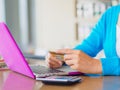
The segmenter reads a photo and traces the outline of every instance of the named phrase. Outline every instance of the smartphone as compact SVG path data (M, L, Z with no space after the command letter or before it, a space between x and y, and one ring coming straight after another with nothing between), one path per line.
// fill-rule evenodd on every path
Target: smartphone
M41 78L38 79L41 80L43 83L48 84L53 84L64 85L68 85L77 83L81 82L82 78L79 76L48 76L50 77L43 78L39 79Z

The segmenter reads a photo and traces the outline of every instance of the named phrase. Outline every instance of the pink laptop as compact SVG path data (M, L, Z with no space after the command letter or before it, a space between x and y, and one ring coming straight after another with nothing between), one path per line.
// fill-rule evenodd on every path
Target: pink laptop
M46 68L45 67L37 66L35 68L35 66L31 68L26 61L25 58L22 53L14 39L7 26L5 23L0 23L0 56L1 54L4 59L6 63L10 70L11 69L13 71L17 72L30 77L34 79L41 77L44 77L52 75L76 75L81 74L80 72L68 69L65 68L67 67L63 67L59 69L55 69L54 72L53 69L49 69L45 71L47 71L46 73L42 73L43 71L41 70ZM38 70L40 72L37 72L37 68ZM53 72L49 72L50 71L51 71Z
M8 28L5 23L0 23L0 56L1 54L4 59L8 67L12 70L28 76L34 78L35 78L35 77L32 72L27 63L24 57L16 43Z

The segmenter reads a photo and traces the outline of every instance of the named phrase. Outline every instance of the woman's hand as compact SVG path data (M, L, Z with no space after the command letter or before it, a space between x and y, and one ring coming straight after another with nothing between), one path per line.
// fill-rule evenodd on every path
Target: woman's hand
M53 68L58 68L62 66L63 62L57 59L53 54L49 53L48 54L46 57L46 62L48 67Z
M79 71L84 73L95 74L101 74L102 73L102 69L101 62L99 60L92 58L86 54L79 50L65 49L61 49L56 52L58 53L65 54L64 59L65 63L71 67L71 68Z

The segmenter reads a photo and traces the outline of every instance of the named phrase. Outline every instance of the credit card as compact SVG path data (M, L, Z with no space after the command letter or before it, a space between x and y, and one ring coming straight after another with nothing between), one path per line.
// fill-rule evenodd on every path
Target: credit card
M49 51L50 55L51 54L58 59L62 61L64 61L64 54L53 52L55 51Z

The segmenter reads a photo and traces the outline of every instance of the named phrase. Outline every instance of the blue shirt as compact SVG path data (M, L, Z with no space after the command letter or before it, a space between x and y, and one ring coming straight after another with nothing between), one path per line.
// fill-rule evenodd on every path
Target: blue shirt
M84 40L83 41L81 44L77 45L74 49L76 50L80 50L92 57L95 57L99 51L100 52L103 48L106 57L104 58L100 58L100 59L102 66L102 75L120 75L120 59L117 55L116 50L116 24L117 24L120 11L120 5L116 5L118 6L114 6L108 9L102 16L98 22L93 29L90 35Z

